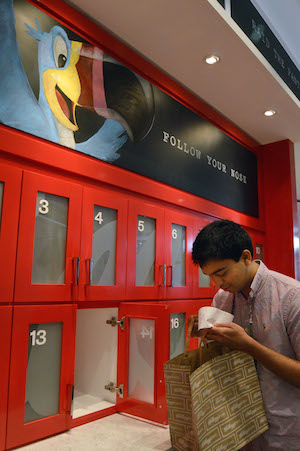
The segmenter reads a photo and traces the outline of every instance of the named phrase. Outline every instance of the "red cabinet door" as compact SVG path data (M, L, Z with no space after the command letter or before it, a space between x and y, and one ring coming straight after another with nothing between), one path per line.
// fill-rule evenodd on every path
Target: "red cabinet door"
M165 391L163 368L163 363L169 359L168 316L164 302L157 302L129 303L120 303L119 314L119 319L124 318L124 330L119 329L118 364L118 386L123 385L123 397L117 396L117 410L126 413L163 424L167 424L167 415Z
M110 191L103 189L91 189L85 188L83 196L82 229L81 240L81 259L82 261L79 279L79 300L99 300L124 299L125 295L126 269L127 231L127 206L128 202L126 197L118 192Z
M0 302L11 302L13 298L14 277L15 271L16 249L19 215L20 198L22 174L21 170L11 166L0 164L0 260L1 264L0 279Z
M0 451L5 449L7 410L8 390L9 364L10 355L11 337L12 313L12 307L6 306L0 306L0 335L1 349L0 384Z
M74 359L76 316L76 307L71 305L62 305L58 306L16 306L14 310L12 340L12 349L11 358L6 447L11 448L66 430L69 426L71 409L71 396L74 373Z
M191 254L194 235L194 220L192 215L184 214L174 210L166 209L165 214L165 236L166 274L166 298L171 299L178 299L189 298L193 296L193 267Z
M70 183L62 179L58 179L35 173L25 172L23 180L17 260L15 296L15 302L34 302L69 301L75 298L77 293L80 240L81 214L82 188L76 184Z
M169 343L170 343L169 360L184 352L186 336L187 332L188 320L191 315L198 315L198 310L202 307L211 305L211 299L191 299L189 300L180 300L166 301L166 304L169 315L169 322L168 327L165 327L166 333L169 329ZM189 349L196 349L198 346L198 338L192 338L190 341L190 345ZM168 340L167 334L163 339Z
M138 200L129 200L128 225L127 267L127 278L126 299L161 299L165 293L165 284L164 271L166 267L164 260L164 209L156 205Z

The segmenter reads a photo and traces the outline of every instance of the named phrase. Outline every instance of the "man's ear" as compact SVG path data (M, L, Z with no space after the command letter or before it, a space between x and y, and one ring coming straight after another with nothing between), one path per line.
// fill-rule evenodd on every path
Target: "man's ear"
M252 261L252 257L251 253L248 249L244 249L241 255L241 259L246 263L244 264L250 264Z

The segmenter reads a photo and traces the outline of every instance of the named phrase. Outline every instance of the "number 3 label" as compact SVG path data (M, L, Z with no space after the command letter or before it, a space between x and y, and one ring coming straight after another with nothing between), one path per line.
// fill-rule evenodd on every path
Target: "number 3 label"
M49 211L49 202L45 199L41 199L43 200L40 200L39 204L41 205L38 210L39 212L39 213L43 214L47 214Z

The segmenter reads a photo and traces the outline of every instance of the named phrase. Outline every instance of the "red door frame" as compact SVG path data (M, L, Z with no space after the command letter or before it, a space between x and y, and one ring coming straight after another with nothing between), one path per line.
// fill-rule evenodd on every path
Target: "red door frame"
M80 254L82 262L79 277L79 300L92 301L121 299L125 298L126 269L127 233L127 215L128 201L125 195L115 191L102 188L97 189L85 188L83 194L82 219L81 242L81 250ZM111 286L94 286L90 285L89 275L90 269L90 260L92 256L92 242L94 205L110 208L117 210L117 224L116 247L115 281L115 285Z
M119 319L125 316L125 331L119 330L119 342L118 351L119 355L118 362L118 370L117 385L124 384L124 398L117 397L117 411L123 412L162 424L168 424L167 416L163 367L158 363L168 361L168 340L164 340L165 330L167 323L166 303L162 302L148 302L142 303L126 302L120 304L119 313ZM128 397L128 380L129 358L129 318L150 319L155 320L155 337L154 378L154 404L151 404L137 400Z
M186 300L163 301L143 302L125 302L120 304L119 313L119 321L123 316L125 319L125 331L119 330L119 342L118 351L119 355L118 364L118 372L117 385L124 384L124 398L117 397L117 411L123 412L152 421L162 424L168 424L167 408L164 378L163 364L170 359L170 314L182 312L186 314L185 321L185 335L186 337L188 319L190 315L197 315L200 308L211 304L212 299L190 299ZM128 397L129 346L129 319L136 318L151 319L155 320L155 355L154 388L154 405L133 399ZM197 349L199 339L195 338L190 341L190 349Z
M126 299L161 299L165 294L165 288L163 285L163 279L162 270L165 263L164 258L164 210L161 206L140 200L134 199L136 200L129 200L128 219L128 232L127 263ZM155 253L154 276L154 286L136 286L136 253L137 231L137 215L145 216L156 220L155 239Z
M2 210L2 214L0 211L0 259L1 263L0 280L0 284L1 288L0 293L0 302L10 303L13 299L14 281L16 254L17 238L19 219L20 198L21 192L22 171L12 166L10 166L0 163L0 181L4 183Z
M168 327L165 327L165 331L169 335L164 337L164 340L167 340L169 345L168 352L168 356L170 356L170 337L170 330L171 326L170 321L170 313L185 313L185 339L187 334L187 328L189 316L193 315L197 315L200 308L204 306L210 306L213 299L209 298L210 299L191 299L171 301L166 301L166 306L169 316ZM189 350L196 349L198 346L198 338L191 338L190 343Z
M165 209L165 254L167 268L166 275L166 299L178 299L189 298L193 296L193 268L191 256L194 232L194 220L193 215L186 213L179 212L174 209ZM185 286L172 286L172 267L171 262L172 230L172 224L185 226L186 230L185 257L186 258L185 265Z
M8 405L7 438L6 446L10 448L22 445L68 429L71 424L71 389L74 379L74 362L75 340L76 318L76 309L75 305L68 305L48 306L14 306L11 355L9 395ZM28 332L30 324L39 323L49 323L52 322L63 322L62 337L61 368L59 414L24 424L24 415L26 384L26 377L28 353Z
M9 371L11 340L12 316L12 306L0 306L0 332L1 354L0 386L0 449L1 451L5 449L6 430L7 414L8 391Z
M76 299L77 289L75 278L75 274L74 259L79 257L80 243L81 210L82 192L82 187L70 182L40 174L31 172L24 172L22 192L22 200L20 218L19 239L16 272L15 302L37 302L68 301ZM40 284L32 284L31 280L32 264L34 245L36 199L38 190L67 198L69 198L67 229L65 280L65 284L58 285Z

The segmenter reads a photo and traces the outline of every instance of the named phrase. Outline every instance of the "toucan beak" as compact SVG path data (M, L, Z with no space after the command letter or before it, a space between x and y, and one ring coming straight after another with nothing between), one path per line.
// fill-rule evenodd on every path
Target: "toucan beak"
M76 67L80 81L81 87L81 92L78 101L78 106L84 109L95 113L102 118L115 120L121 123L132 141L138 141L142 139L148 134L152 127L154 119L154 101L152 85L116 61L104 55L103 51L96 47L86 44L82 44L78 61ZM76 114L76 118L80 130L80 114Z
M81 93L78 102L79 106L96 111L98 110L106 110L107 108L104 89L103 70L103 51L96 47L91 46L87 44L83 44L80 51L80 56L76 65L81 85Z

